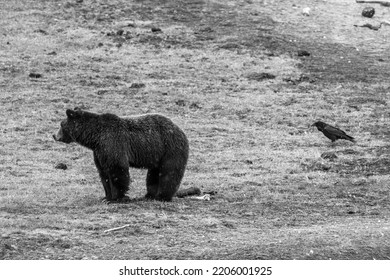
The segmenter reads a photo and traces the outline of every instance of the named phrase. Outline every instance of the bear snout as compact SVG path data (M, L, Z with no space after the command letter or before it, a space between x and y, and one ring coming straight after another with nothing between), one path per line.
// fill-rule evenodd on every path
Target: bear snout
M73 142L73 140L71 136L65 131L61 128L60 128L56 134L53 134L53 137L55 141L66 143L68 144Z

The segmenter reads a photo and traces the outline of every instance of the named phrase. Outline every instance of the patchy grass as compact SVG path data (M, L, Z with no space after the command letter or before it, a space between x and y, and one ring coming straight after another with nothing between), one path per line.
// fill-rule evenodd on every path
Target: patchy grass
M1 102L0 175L3 183L0 187L0 258L5 259L371 259L390 259L389 187L389 81L388 27L383 27L378 31L353 27L360 20L361 6L343 1L283 1L203 1L199 0L133 1L39 1L17 0L4 3L0 21L3 31L1 35L0 69L2 92ZM205 192L215 192L210 201L200 201L176 197L172 203L134 201L128 204L108 205L100 203L103 192L90 151L76 145L62 145L54 142L51 136L57 129L66 109L77 106L96 112L112 112L122 116L152 112L160 112L170 117L186 131L191 145L190 160L182 187L198 187ZM337 125L357 139L357 144L341 141L333 145L319 132L308 125L319 119ZM145 170L131 170L132 179L130 198L141 198L145 192ZM104 234L104 230L125 224L132 226ZM302 16L301 9L307 6L312 8L310 17ZM297 56L299 50L309 51L310 56ZM385 15L379 7L374 21ZM55 169L60 162L67 165L67 170ZM325 153L335 154L332 158L320 157ZM162 32L153 32L151 28L160 28Z

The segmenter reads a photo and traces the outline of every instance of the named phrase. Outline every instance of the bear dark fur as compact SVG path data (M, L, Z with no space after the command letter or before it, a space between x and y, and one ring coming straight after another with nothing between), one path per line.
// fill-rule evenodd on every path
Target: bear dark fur
M147 192L146 198L155 199L169 202L178 190L185 171L188 158L189 146L185 133L167 117L157 114L149 114L125 118L121 118L112 114L97 114L81 110L71 110L66 110L67 119L63 120L57 135L53 135L54 139L65 143L75 142L93 151L94 161L99 173L104 188L106 201L123 201L127 198L125 195L129 188L130 179L128 167L148 169L146 181Z

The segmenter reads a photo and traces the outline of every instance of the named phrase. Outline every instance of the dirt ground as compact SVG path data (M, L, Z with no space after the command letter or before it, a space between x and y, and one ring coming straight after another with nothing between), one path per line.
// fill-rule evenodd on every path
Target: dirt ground
M389 185L390 171L389 120L390 26L383 25L377 30L358 26L390 20L390 8L374 5L376 12L373 18L362 18L361 11L367 5L345 0L225 0L133 0L69 0L1 1L0 18L0 132L0 259L390 259L390 228ZM209 201L190 198L176 198L170 203L139 200L145 193L145 170L130 170L132 178L129 195L134 200L126 204L105 204L100 201L104 192L93 162L92 153L81 146L56 143L52 138L65 114L65 110L76 106L98 113L110 112L122 116L159 112L173 119L187 133L190 143L190 157L182 188L197 187L212 196ZM339 141L333 144L311 125L317 119L340 127L355 138L358 142ZM130 225L118 231L104 231L124 225Z

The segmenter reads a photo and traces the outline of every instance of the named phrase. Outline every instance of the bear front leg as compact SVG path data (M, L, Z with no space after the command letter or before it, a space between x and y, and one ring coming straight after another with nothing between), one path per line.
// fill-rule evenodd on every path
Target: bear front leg
M103 200L107 201L111 201L112 199L111 188L109 180L109 173L105 172L102 167L97 156L96 155L94 151L94 161L96 166L104 188L105 192L105 197Z
M109 183L111 192L112 200L114 201L121 202L125 202L129 201L129 198L125 195L129 188L130 179L128 167L115 166L109 169Z
M156 196L158 191L159 183L159 169L157 168L153 168L148 170L146 179L147 193L145 196L145 198L150 199L155 199Z

